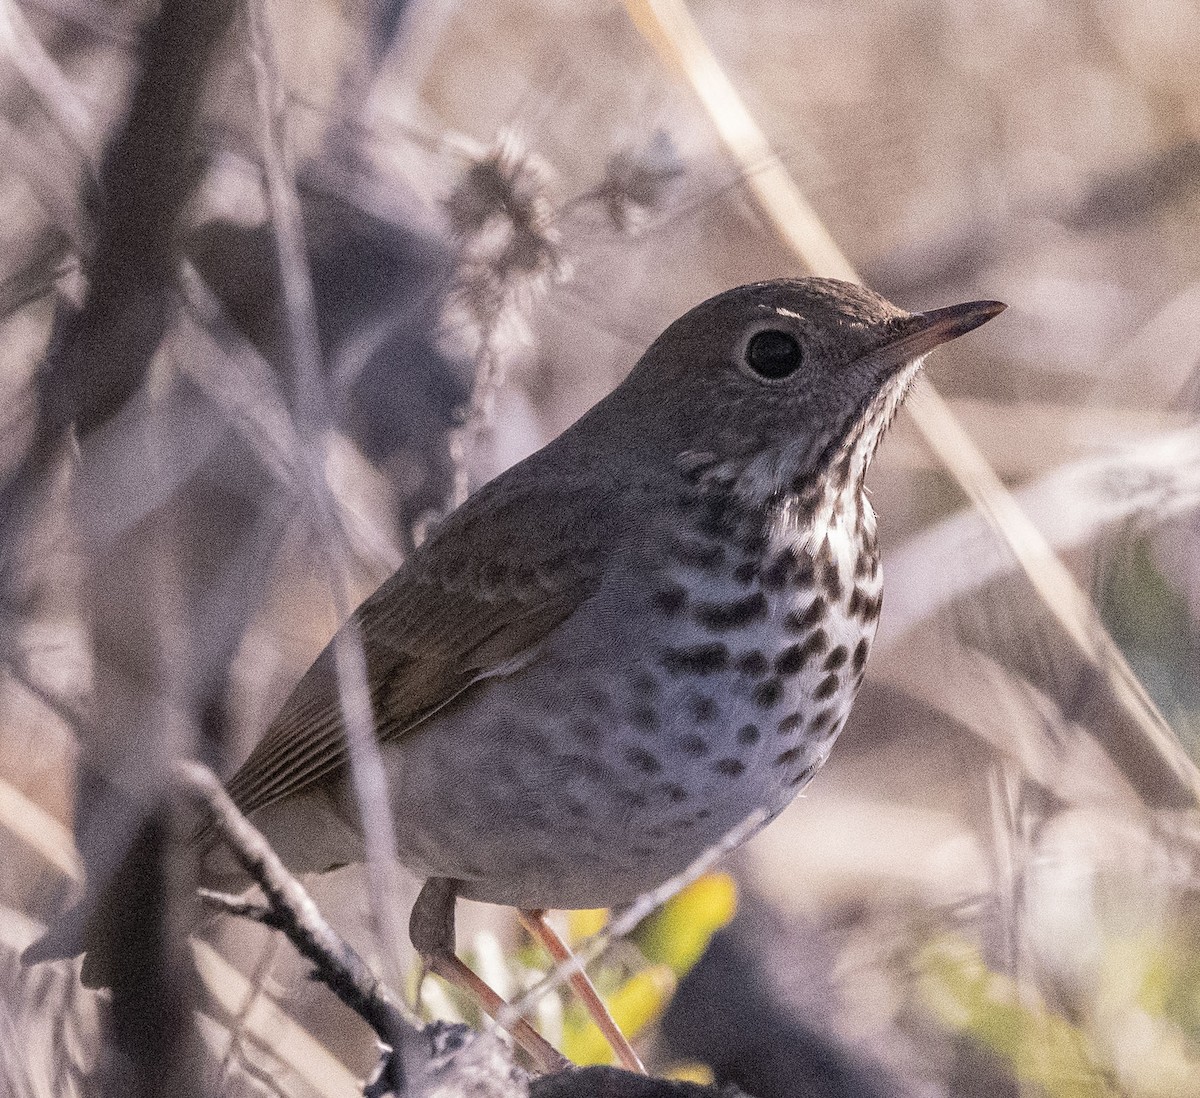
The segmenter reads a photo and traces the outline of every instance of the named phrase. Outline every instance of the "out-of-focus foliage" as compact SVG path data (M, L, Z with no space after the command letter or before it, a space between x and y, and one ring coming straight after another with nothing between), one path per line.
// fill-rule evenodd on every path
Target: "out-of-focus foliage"
M678 980L684 976L702 955L713 934L729 923L736 911L736 885L727 873L709 873L694 882L641 924L629 940L644 959L632 973L623 976L619 967L601 965L594 977L608 1006L623 1031L633 1039L655 1022L666 1008ZM588 1064L613 1062L611 1052L598 1030L577 1004L569 1008L564 1018L563 1050L572 1060ZM604 912L574 912L570 919L571 937L577 941L602 927Z
M27 535L1 563L0 783L0 880L0 1064L32 1094L86 1093L107 1001L79 987L71 963L24 971L15 956L74 895L76 858L59 828L30 839L31 803L85 840L103 835L119 814L75 798L81 750L140 794L160 780L155 765L194 745L231 770L332 631L327 547L344 548L349 596L364 597L465 493L553 436L609 390L668 321L712 292L751 279L802 273L755 213L707 115L635 30L624 6L511 0L489 5L413 0L402 8L295 0L208 8L216 43L188 84L196 124L139 130L171 156L133 158L135 168L184 180L184 193L102 194L103 167L137 98L144 30L175 6L0 0L0 466L6 479L35 465L41 371L64 319L95 288L106 212L171 216L153 240L156 266L121 282L139 308L106 344L88 345L80 392L105 429L68 432ZM788 1094L1171 1096L1200 1092L1198 812L1126 721L1098 669L1079 661L1004 552L992 551L957 491L902 414L870 473L887 576L881 632L856 709L825 770L798 801L731 862L742 902L732 930L758 963L721 970L712 997L770 1020L751 1033L706 1030L715 1014L683 1011L701 951L734 915L734 888L721 874L702 879L595 967L594 977L658 1069L703 1048L723 1079L754 1080L757 1098ZM1193 755L1200 743L1200 373L1200 13L1190 0L809 2L697 0L690 8L727 74L828 229L873 288L914 310L985 296L1009 302L1007 314L928 365L954 413L1096 601L1106 625ZM214 963L200 968L218 987L198 1025L222 1093L320 1093L297 1050L323 1046L361 1075L376 1059L371 1036L259 930L210 927L248 984ZM264 179L264 102L294 173L328 405L316 439L298 416L275 215ZM460 904L462 952L503 995L518 995L546 966L497 909ZM352 940L372 951L362 876L351 868L314 883L317 900ZM582 1060L606 1056L569 997L550 996L536 1020ZM322 470L333 497L334 529L316 530L302 470ZM668 1008L699 1028L678 1058L653 1023ZM424 1006L448 1017L471 1012L429 979ZM264 16L270 51L247 32L252 13ZM598 928L592 913L571 918L573 937ZM138 371L114 370L139 347Z
M727 873L710 873L696 881L639 926L631 939L650 961L666 964L677 977L683 977L700 958L713 935L728 923L736 914L737 904L736 884Z
M1184 591L1173 583L1155 562L1152 541L1143 535L1133 538L1127 552L1116 557L1108 570L1099 598L1105 621L1144 683L1193 754L1200 749L1200 639L1193 610Z

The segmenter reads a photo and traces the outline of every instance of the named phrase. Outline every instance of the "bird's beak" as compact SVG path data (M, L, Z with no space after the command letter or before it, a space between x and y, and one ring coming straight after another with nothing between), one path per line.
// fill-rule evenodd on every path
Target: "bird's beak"
M898 326L894 333L876 352L897 366L926 354L937 346L970 332L996 316L1007 307L1003 302L985 300L965 303L913 315Z

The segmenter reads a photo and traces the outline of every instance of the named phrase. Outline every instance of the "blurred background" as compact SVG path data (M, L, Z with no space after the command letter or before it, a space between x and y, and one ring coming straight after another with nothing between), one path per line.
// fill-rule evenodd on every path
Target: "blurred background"
M855 711L828 765L783 817L614 951L594 973L656 1072L739 1083L751 1095L1200 1095L1200 785L1191 759L1200 748L1200 373L1200 9L1189 1L694 0L690 14L775 155L740 161L676 65L650 3L261 0L172 3L0 0L0 793L0 1076L11 1095L91 1094L131 1079L145 1092L349 1094L376 1058L370 1030L309 980L290 947L249 925L212 927L196 950L151 950L181 890L163 792L171 759L192 753L229 775L335 627L470 490L546 442L616 384L662 327L705 296L742 282L806 272L754 198L755 174L785 169L868 285L911 310L994 297L1010 304L1002 318L934 356L929 380L1091 601L1072 634L903 412L869 477L888 577L879 637ZM132 849L140 855L113 997L80 987L77 960L23 968L17 956L48 924ZM502 910L461 904L459 947L502 992L514 994L546 965ZM313 884L332 923L382 965L361 869L350 867ZM550 999L539 1021L578 1060L605 1055L572 1005ZM423 1011L470 1018L464 1006L427 980ZM589 912L562 924L578 937L603 921ZM1122 658L1151 699L1131 694Z

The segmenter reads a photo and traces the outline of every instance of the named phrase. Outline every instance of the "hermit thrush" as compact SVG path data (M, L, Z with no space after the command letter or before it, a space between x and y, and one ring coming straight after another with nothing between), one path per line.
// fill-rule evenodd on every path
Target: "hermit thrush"
M823 278L756 283L718 295L690 311L661 334L622 384L558 439L477 491L355 614L364 642L376 724L389 779L401 862L428 880L412 920L414 942L427 957L451 957L454 896L532 909L612 906L664 881L756 808L780 811L826 760L862 679L882 599L875 519L862 487L867 466L928 351L994 317L1004 306L987 300L914 315L857 286ZM326 649L297 687L230 787L233 796L296 871L318 871L363 858L330 647Z

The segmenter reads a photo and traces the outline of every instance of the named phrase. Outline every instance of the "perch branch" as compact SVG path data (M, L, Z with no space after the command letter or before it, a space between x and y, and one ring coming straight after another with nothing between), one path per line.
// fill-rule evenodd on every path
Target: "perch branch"
M213 827L243 868L265 893L265 904L202 889L202 895L208 905L255 920L284 932L300 953L314 965L316 978L327 985L344 1003L366 1020L385 1043L398 1052L407 1040L419 1034L398 996L373 974L361 956L330 927L307 892L289 872L261 834L243 817L213 772L196 762L182 762L176 768L182 782L210 813Z

